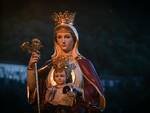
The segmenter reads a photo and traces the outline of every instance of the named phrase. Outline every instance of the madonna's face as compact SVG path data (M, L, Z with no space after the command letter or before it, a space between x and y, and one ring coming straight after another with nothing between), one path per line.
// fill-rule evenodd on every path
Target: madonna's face
M70 52L72 50L74 42L73 38L70 32L68 32L70 31L64 28L62 28L56 32L56 41L57 43L64 52Z

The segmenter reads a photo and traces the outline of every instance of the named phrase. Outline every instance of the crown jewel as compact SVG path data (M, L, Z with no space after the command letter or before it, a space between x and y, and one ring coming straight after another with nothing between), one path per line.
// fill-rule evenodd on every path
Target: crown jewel
M52 17L56 25L63 24L68 24L73 25L73 22L75 17L75 13L69 12L70 11L67 11L63 12L59 12L57 13L55 12Z

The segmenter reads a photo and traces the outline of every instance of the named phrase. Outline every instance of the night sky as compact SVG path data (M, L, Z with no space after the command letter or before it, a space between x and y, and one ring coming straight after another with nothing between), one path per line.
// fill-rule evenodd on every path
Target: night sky
M0 51L1 53L0 58L0 62L7 63L24 64L28 64L29 55L21 50L19 46L22 42L26 41L30 41L33 37L37 37L44 43L44 47L41 51L41 59L38 65L40 65L50 58L53 50L53 28L54 26L51 20L51 14L56 11L68 10L76 12L75 25L79 33L80 42L79 43L79 49L81 54L86 57L90 59L94 64L97 70L103 73L113 74L118 75L148 75L150 62L149 58L150 52L150 46L149 44L150 40L149 35L150 25L149 18L150 20L148 4L144 1L140 2L131 0L88 0L90 1L84 0L31 0L33 1L27 0L2 0L2 9L1 26Z

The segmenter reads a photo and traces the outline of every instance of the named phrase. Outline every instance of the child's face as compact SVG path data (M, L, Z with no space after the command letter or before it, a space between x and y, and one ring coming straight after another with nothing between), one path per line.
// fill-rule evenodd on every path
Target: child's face
M63 72L55 72L54 75L54 79L57 85L61 85L65 84L66 80L66 76L65 71L61 71Z

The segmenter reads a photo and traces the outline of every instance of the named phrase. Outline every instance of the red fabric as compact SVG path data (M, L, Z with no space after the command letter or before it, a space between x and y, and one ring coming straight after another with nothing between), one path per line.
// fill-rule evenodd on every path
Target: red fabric
M100 78L95 70L94 66L93 65L88 59L82 58L83 59L79 59L77 60L82 72L85 75L83 75L85 79L84 82L84 93L85 101L87 102L91 102L96 100L97 99L99 100L99 106L103 111L105 107L105 100L103 90L102 84ZM99 98L97 98L97 93L98 94L99 94ZM99 91L100 93L98 93Z
M85 76L93 83L98 87L99 91L103 94L103 89L100 78L95 70L95 69L92 63L87 59L80 59L78 60L77 60L80 67L84 75Z

